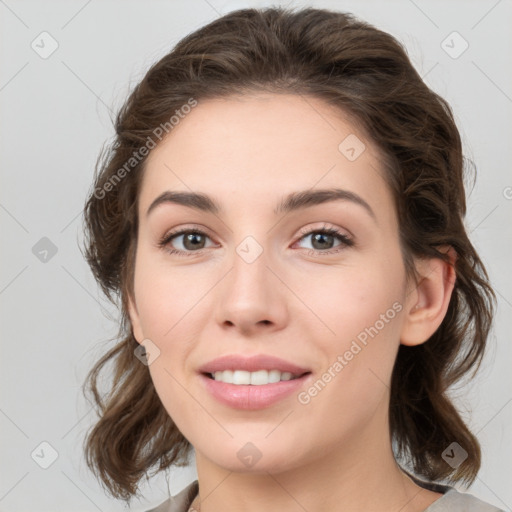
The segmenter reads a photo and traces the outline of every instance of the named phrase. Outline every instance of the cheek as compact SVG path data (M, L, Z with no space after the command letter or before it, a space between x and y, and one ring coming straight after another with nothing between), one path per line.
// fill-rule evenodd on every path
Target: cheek
M324 293L315 287L312 298L317 305L322 319L335 334L319 335L310 331L309 336L323 355L323 365L311 387L300 397L313 424L316 418L329 418L329 422L321 420L326 438L336 437L345 428L347 436L370 421L377 408L382 407L388 393L390 380L399 344L402 305L399 290L400 281L390 282L392 278L375 266L372 271L347 273L343 282L330 282L324 289Z
M208 288L206 282L196 278L192 280L183 267L170 269L155 258L145 260L141 257L135 275L135 293L141 326L145 338L149 339L159 348L160 354L148 368L157 393L164 407L181 432L191 432L191 419L201 414L196 403L187 392L188 364L190 352L194 349L194 340L199 339L202 327L197 317L199 303Z
M377 262L371 262L373 264L342 269L336 273L328 268L324 276L316 275L314 279L308 280L303 280L298 295L307 298L305 302L311 311L318 319L317 325L327 334L328 346L333 346L337 349L342 348L346 343L377 323L377 328L384 334L398 333L396 318L397 309L401 309L403 298L402 276L399 271ZM385 322L384 329L381 321ZM382 321L381 315L385 317Z
M402 302L404 298L402 284L403 276L399 265L391 266L375 261L370 265L356 268L346 269L335 279L315 281L323 285L311 285L310 290L311 307L329 329L321 328L324 335L314 334L313 330L309 332L309 336L325 356L322 372L330 372L330 376L323 373L322 381L334 383L327 384L329 399L323 402L318 400L317 407L330 403L339 408L349 407L355 412L359 407L361 415L368 408L380 400L390 379L400 339Z
M208 290L212 288L211 276L198 276L198 270L183 266L170 269L164 259L141 251L136 269L134 286L140 322L144 337L152 341L159 349L159 357L150 365L149 370L157 392L169 413L180 404L187 403L184 386L184 380L188 371L189 357L196 340L200 339L204 319L199 318L201 311L201 302Z
M210 280L205 270L202 276L199 270L184 266L171 268L166 264L163 258L146 256L142 253L136 268L134 288L140 322L146 338L167 339L173 336L182 324L187 323L188 316L200 302L202 298L211 287Z

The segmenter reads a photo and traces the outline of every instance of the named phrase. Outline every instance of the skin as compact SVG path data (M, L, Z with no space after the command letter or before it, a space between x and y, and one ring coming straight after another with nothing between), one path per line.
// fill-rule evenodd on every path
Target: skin
M415 345L425 342L440 324L446 312L454 280L452 267L438 259L416 261L418 280L407 280L398 238L398 222L390 189L384 180L377 149L361 130L333 108L316 98L264 93L200 102L149 155L139 196L139 228L133 294L129 310L134 334L139 343L148 338L161 352L148 368L158 394L170 416L195 449L202 512L274 510L285 511L358 510L421 512L442 495L419 487L400 470L392 453L388 422L389 388L393 365L400 344ZM353 340L397 303L402 308L307 405L299 402L295 393L269 408L244 412L219 403L205 391L196 372L199 366L223 354L272 354L312 370L306 390L350 347ZM359 195L372 207L375 219L363 207L349 200L330 202L275 216L273 209L290 191L340 187ZM215 215L181 205L165 203L146 213L153 200L166 190L204 192L219 202L223 211ZM190 256L172 255L157 242L175 227L199 228L208 235L198 240L205 248ZM341 248L337 239L320 246L300 231L320 229L334 226L355 242L332 255L325 252ZM350 134L355 134L367 147L357 159L350 162L337 146ZM238 255L235 249L250 234L264 251L250 264ZM248 468L236 454L249 441L261 455L259 462ZM195 247L179 235L166 247L193 253Z

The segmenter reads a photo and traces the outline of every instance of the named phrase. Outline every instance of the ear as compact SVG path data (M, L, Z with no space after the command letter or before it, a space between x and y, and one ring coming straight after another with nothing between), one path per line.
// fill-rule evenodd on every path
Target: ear
M136 340L140 343L145 339L142 329L140 319L135 302L131 296L129 296L128 301L128 311L133 333Z
M405 315L400 338L403 345L412 346L418 345L428 340L441 324L446 314L456 279L455 269L456 251L451 247L443 247L439 249L449 255L449 262L436 258L419 259L414 262L418 276L416 283L411 283L406 302Z

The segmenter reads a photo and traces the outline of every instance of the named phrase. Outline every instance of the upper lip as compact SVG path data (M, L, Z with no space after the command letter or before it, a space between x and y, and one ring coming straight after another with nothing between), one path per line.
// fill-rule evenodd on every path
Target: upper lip
M261 370L278 370L282 372L289 372L294 375L299 376L310 371L295 364L274 356L262 354L249 357L235 354L229 354L210 361L200 367L199 370L202 373L213 373L217 371L232 370L243 370L251 372Z

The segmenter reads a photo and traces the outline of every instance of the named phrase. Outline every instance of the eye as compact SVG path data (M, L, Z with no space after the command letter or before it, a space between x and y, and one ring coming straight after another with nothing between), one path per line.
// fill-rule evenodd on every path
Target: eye
M348 235L333 227L324 227L323 228L310 230L301 231L302 236L300 240L303 240L311 236L311 241L313 246L311 250L317 253L330 254L336 253L354 245L354 242ZM339 244L334 246L332 244L338 239Z
M205 240L210 238L205 232L199 229L184 228L184 229L178 230L165 234L163 238L158 242L158 246L171 254L175 254L189 256L195 253L200 253L205 248ZM177 248L173 247L174 242L180 247Z
M204 251L202 250L212 246L206 246L206 240L211 238L202 230L197 228L182 228L165 234L158 243L158 246L166 251L170 254L181 256L191 256L200 254ZM324 226L323 228L306 230L301 231L302 236L299 241L303 240L310 236L313 246L310 251L320 254L330 254L337 253L345 249L354 245L354 241L346 234L336 228ZM336 239L339 243L333 246Z

